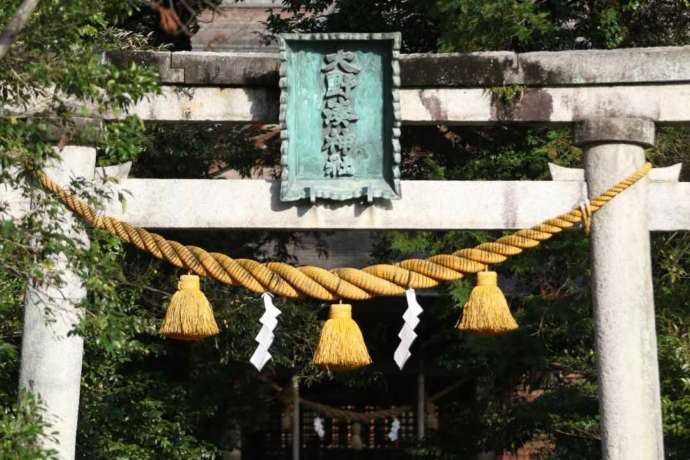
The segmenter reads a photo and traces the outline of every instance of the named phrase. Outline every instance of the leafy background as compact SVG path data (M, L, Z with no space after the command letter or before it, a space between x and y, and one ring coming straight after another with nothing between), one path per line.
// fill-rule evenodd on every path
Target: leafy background
M235 169L246 175L277 163L276 142L259 149L253 139L263 128L213 125L191 128L144 124L134 116L95 130L78 122L82 107L73 100L94 105L101 111L120 110L158 87L156 74L138 66L118 70L99 61L100 52L113 49L189 49L189 37L160 30L157 13L140 1L44 0L0 67L0 184L21 187L37 206L26 219L16 222L0 215L0 459L51 459L55 454L36 447L38 436L51 436L50 423L41 417L41 400L17 392L25 280L54 276L48 261L61 252L84 278L90 294L83 304L87 316L75 331L85 337L78 457L85 459L214 459L237 444L238 426L246 439L275 425L280 408L275 392L259 381L247 362L260 313L255 295L206 281L203 287L215 308L222 332L216 339L186 345L159 338L156 330L167 300L174 290L178 273L102 233L86 228L92 243L87 249L64 237L58 226L46 226L42 215L58 215L59 205L39 193L29 173L54 156L53 144L95 142L101 166L132 160L138 177L213 177L218 170ZM443 402L440 430L406 452L417 458L471 458L479 452L514 450L530 439L545 437L552 446L541 458L566 459L599 459L599 424L587 239L570 232L500 267L500 274L521 329L512 335L493 339L460 336L452 327L472 285L466 281L451 283L424 307L423 338L412 351L450 378L464 381L462 389ZM402 31L404 52L504 50L526 51L677 45L690 44L690 4L687 0L651 1L526 2L517 0L338 0L333 10L331 0L288 0L283 5L293 16L271 15L266 23L271 31ZM569 130L513 127L469 128L438 126L403 129L404 177L419 179L547 179L548 161L567 166L581 166L581 152L572 145ZM654 278L667 459L690 459L690 238L686 232L652 234ZM310 366L310 358L326 308L325 304L281 302L282 317L266 377L285 385L293 374L301 377L306 388L335 388L380 394L396 386L396 377L373 369L333 377ZM184 242L260 259L290 260L289 246L304 240L304 234L267 232L169 233ZM498 236L497 232L381 232L371 260L389 260L469 246ZM690 177L690 131L685 128L662 128L648 157L658 166L684 162L684 181ZM368 344L373 354L385 351L389 332L383 326L364 328ZM20 1L10 0L0 3L0 25L6 25ZM34 100L44 101L40 113L33 112ZM209 3L187 1L196 11ZM89 184L72 184L77 191Z

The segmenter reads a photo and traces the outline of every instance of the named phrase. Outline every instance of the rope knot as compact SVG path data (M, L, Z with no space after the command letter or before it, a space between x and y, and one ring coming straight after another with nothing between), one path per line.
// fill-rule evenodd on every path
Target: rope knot
M592 219L592 213L591 203L589 199L588 199L581 202L579 206L580 212L581 225L586 236L589 237L591 231Z

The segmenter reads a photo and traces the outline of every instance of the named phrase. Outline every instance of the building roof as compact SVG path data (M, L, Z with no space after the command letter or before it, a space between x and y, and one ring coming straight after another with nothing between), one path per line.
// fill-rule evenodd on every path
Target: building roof
M277 47L275 41L267 43L268 36L265 24L270 10L278 11L281 7L281 0L244 0L240 2L233 0L224 0L216 12L209 10L203 12L199 18L200 29L191 39L193 51L240 51L263 52L277 52Z

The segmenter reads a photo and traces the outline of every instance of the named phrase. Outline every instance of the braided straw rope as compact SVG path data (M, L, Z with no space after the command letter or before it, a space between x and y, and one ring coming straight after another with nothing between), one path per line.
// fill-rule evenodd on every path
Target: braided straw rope
M395 264L377 264L360 269L352 268L339 268L328 270L313 266L296 267L280 262L261 263L248 259L235 259L220 253L209 253L201 248L182 244L108 216L98 214L95 209L60 186L42 171L38 171L37 176L42 186L75 213L97 228L104 230L156 257L201 276L211 277L223 283L243 287L257 293L268 292L290 298L306 296L325 301L333 301L341 299L364 300L379 296L400 296L409 288L431 288L444 281L458 280L466 274L486 270L487 266L504 262L507 258L537 246L542 242L582 221L584 212L577 208L527 229L523 229L492 242L483 243L473 248L459 250L451 254L440 254L424 259L408 259ZM597 211L612 199L644 177L653 167L646 162L640 169L592 200L590 206L592 214Z
M364 423L368 423L374 420L383 419L397 416L413 410L412 405L406 405L371 411L362 412L342 409L321 403L304 399L300 397L299 404L327 417ZM434 403L459 387L466 381L460 381L452 384L426 399L426 403ZM285 389L272 382L266 381L275 390L280 393L284 404L288 406L292 404L292 396L289 389Z
M336 408L328 405L307 400L300 398L300 404L305 407L323 415L329 418L333 418L358 422L367 423L373 420L383 419L397 416L406 412L412 411L412 406L408 405L373 411L364 412L360 412Z

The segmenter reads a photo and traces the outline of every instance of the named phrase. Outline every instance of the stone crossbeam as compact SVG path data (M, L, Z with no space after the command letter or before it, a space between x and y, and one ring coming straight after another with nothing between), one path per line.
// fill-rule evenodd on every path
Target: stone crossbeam
M279 182L266 180L222 180L126 179L117 186L127 196L126 207L117 202L108 209L109 214L133 224L149 228L266 229L296 230L337 229L387 230L396 229L435 230L468 229L516 229L528 227L577 206L586 197L584 182L576 181L402 181L403 198L397 201L338 205L318 202L314 207L308 203L291 204L279 202ZM637 212L648 212L649 230L662 231L690 229L690 183L650 181L648 208Z
M690 46L680 47L662 47L607 50L592 50L518 53L501 51L492 52L427 54L404 54L400 55L401 87L425 87L492 87L508 85L521 85L539 87L610 85L624 84L677 83L690 81ZM279 55L270 53L232 52L130 52L108 53L103 59L121 67L135 63L152 67L158 71L164 84L181 84L189 86L251 87L278 87Z
M535 88L527 89L509 105L500 101L494 93L485 89L440 88L428 89L401 89L400 94L402 123L420 125L440 123L452 125L485 125L503 123L564 125L586 117L612 117L622 114L654 120L659 124L690 124L690 85L673 85ZM190 87L183 91L175 87L166 86L160 95L148 97L129 110L144 120L168 122L197 122L274 123L278 121L278 89L269 88L244 88Z
M586 118L601 117L636 117L654 120L658 124L690 124L690 46L649 48L525 53L496 52L400 55L401 86L400 100L402 120L404 124L422 124L481 125L501 123L546 124L566 124ZM151 66L159 72L164 87L163 93L139 104L131 110L145 120L171 122L183 121L276 123L278 114L278 97L279 59L277 55L264 53L149 52L121 52L107 55L106 60L121 66L137 63ZM521 87L515 98L501 97L499 88L513 85Z
M486 125L499 123L546 124L566 124L586 118L601 117L636 117L654 120L658 124L690 124L690 47L662 47L655 48L524 53L494 52L459 54L413 54L400 56L401 82L400 102L402 121L406 124ZM242 122L276 123L278 115L278 55L263 53L141 52L110 54L107 59L122 67L134 62L151 66L159 71L164 88L161 95L151 97L135 106L132 111L144 120L170 122ZM513 98L502 97L496 87L520 85Z
M400 59L401 77L400 103L402 122L406 124L490 125L495 124L565 125L582 119L606 117L635 117L653 120L657 125L690 124L690 46L634 49L524 53L498 52L459 54L424 54L402 55ZM172 122L273 123L278 121L279 92L278 85L278 56L265 53L140 52L121 52L104 56L105 60L121 66L135 63L149 65L158 71L163 85L161 94L151 95L131 108L130 112L147 121ZM49 115L47 100L36 100L29 109L22 108L10 109L11 114L22 117ZM100 118L97 108L74 102L74 111L87 118L91 112ZM105 114L106 119L121 119L125 113Z

